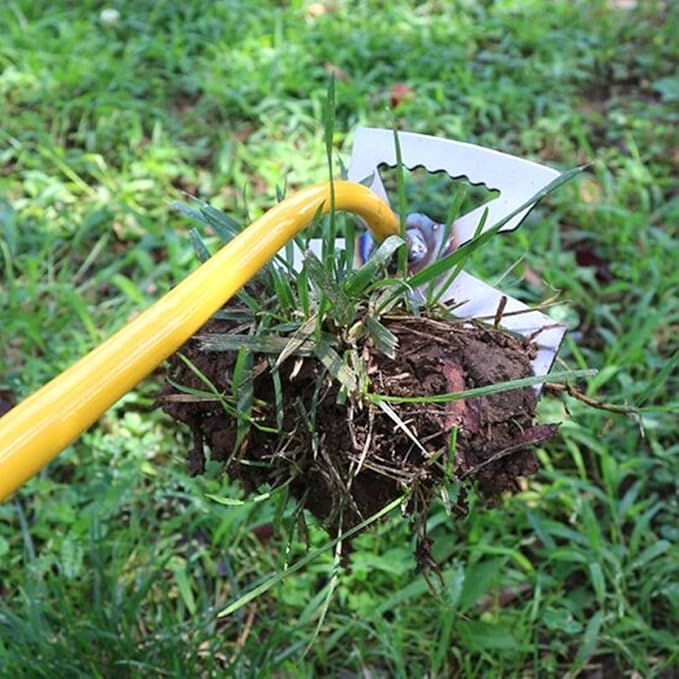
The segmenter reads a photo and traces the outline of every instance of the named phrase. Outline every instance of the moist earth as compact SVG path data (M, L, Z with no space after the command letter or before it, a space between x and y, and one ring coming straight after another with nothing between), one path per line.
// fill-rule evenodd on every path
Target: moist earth
M202 474L207 458L220 462L228 476L238 480L247 492L288 483L292 494L331 530L341 524L344 530L361 522L409 490L408 512L423 516L441 485L460 484L456 509L464 511L466 485L473 482L481 494L492 496L518 488L518 479L537 472L538 463L530 447L552 436L558 425L534 425L536 394L532 387L442 403L388 403L387 412L376 403L338 399L339 387L315 358L291 356L279 366L281 389L277 392L271 372L272 357L255 354L253 362L253 420L257 423L239 436L237 420L216 397L197 397L173 385L206 392L206 384L196 373L196 367L226 399L231 397L236 353L207 351L202 347L206 336L243 331L230 322L212 319L178 352L188 359L194 370L176 355L169 360L169 380L159 400L165 412L190 427L194 445L186 452L190 474ZM530 376L535 346L504 331L483 325L404 316L381 320L399 340L395 358L389 358L367 343L357 348L365 360L371 392L398 397L423 396L456 392Z

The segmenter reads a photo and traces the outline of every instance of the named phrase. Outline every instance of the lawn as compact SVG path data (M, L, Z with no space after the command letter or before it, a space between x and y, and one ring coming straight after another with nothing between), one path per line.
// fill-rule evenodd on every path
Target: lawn
M330 75L336 78L335 152L346 163L356 125L393 127L481 144L565 170L589 162L587 171L541 203L518 232L492 240L471 259L470 270L533 305L560 293L551 314L570 328L560 357L569 368L599 371L580 386L591 398L638 408L634 416L598 410L570 397L542 399L542 419L562 422L558 436L537 451L543 469L516 494L475 506L466 520L448 515L442 502L431 510L428 526L444 585L434 597L416 564L411 529L397 514L356 538L350 558L339 564L323 530L307 516L306 539L294 507L280 491L260 500L245 497L212 466L204 478L187 476L184 455L191 437L153 406L164 374L157 370L0 508L0 674L4 676L565 676L670 676L679 664L679 620L676 387L679 270L677 252L679 138L678 5L670 2L488 0L290 3L199 0L117 3L118 20L102 13L103 3L6 0L0 10L0 394L19 401L110 335L198 266L188 233L193 224L170 203L198 195L243 223L272 207L283 185L290 191L328 178L322 113ZM434 213L451 195L438 176L428 183ZM218 614L260 584L266 591L228 615ZM395 102L394 85L406 85L409 95ZM426 211L428 199L415 196L413 207Z

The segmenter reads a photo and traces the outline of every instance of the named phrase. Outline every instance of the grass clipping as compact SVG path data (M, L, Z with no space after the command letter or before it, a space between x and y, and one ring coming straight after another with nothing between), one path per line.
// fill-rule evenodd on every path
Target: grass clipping
M473 483L480 494L490 496L518 488L518 478L535 473L539 466L531 447L555 434L556 425L535 425L536 391L530 386L487 395L440 402L426 398L530 377L535 345L499 329L476 323L392 314L375 321L364 315L343 332L331 323L300 339L300 323L290 336L258 330L253 322L212 319L169 361L169 380L160 399L164 411L190 427L194 446L187 452L189 472L199 474L205 470L206 452L249 492L288 485L293 496L323 523L330 533L355 526L401 495L407 494L406 509L421 527L434 497L440 495L459 513L466 512L466 489Z

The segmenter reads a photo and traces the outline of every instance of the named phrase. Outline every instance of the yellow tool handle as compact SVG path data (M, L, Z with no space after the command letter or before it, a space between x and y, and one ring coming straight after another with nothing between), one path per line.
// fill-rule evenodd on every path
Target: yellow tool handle
M304 189L280 203L254 222L166 295L83 358L0 418L0 501L5 499L75 439L115 402L182 345L298 232L311 222L319 207L326 213L330 208L330 184L321 184ZM354 212L363 217L379 240L399 231L398 220L387 204L365 186L338 180L334 185L336 209Z

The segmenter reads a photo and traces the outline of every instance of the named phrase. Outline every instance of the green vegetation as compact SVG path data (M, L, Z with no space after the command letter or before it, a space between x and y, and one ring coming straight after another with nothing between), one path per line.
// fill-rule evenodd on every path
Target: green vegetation
M217 615L241 596L306 557L305 540L290 540L295 517L280 495L245 499L211 467L206 478L188 478L183 456L189 438L152 406L162 374L147 379L0 510L0 674L11 676L271 675L377 674L387 676L542 676L593 672L657 674L677 665L677 540L676 345L678 276L672 228L677 225L677 11L675 3L556 0L550 4L527 2L329 2L321 4L223 1L117 3L118 22L101 22L101 4L8 0L0 8L0 387L23 398L160 296L196 265L186 218L170 202L198 194L243 224L276 202L277 187L291 190L327 178L324 106L329 71L337 74L334 144L346 163L352 129L359 124L391 127L395 113L400 128L475 142L567 169L589 160L591 170L549 197L516 233L492 239L470 258L469 269L529 302L539 303L559 290L564 304L549 311L573 329L561 353L569 368L600 370L583 385L589 397L640 407L639 419L593 410L576 400L543 399L544 419L564 422L557 438L539 451L543 469L520 493L455 521L439 505L430 514L429 529L445 586L436 600L417 570L408 526L393 519L358 537L348 564L339 565L330 548L227 617ZM423 196L405 192L414 209L428 211L428 193L436 186L432 215L450 206L452 191L436 176ZM327 542L327 535L308 521L311 550ZM413 92L392 109L392 87L401 82Z

